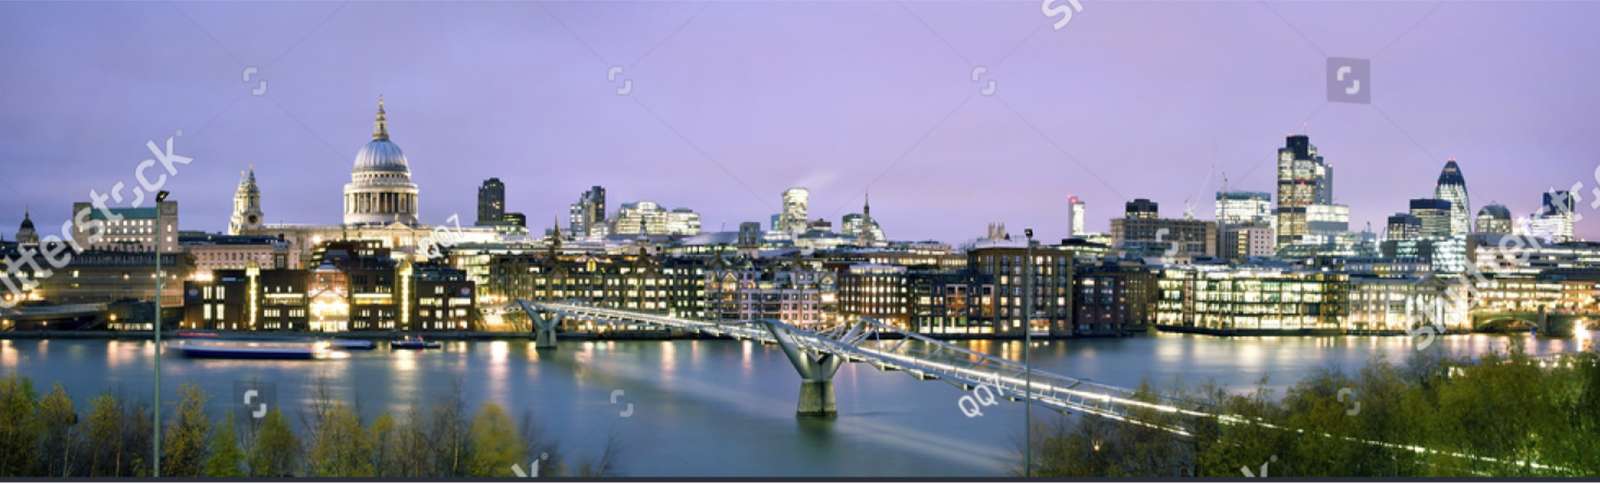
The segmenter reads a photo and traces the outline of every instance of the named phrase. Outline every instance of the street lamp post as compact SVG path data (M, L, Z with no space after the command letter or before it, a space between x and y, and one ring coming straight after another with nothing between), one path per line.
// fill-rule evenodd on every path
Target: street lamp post
M154 386L153 460L154 466L152 470L153 477L160 478L161 442L161 362L162 358L161 335L161 303L163 287L161 263L161 248L163 241L163 228L161 218L161 205L169 195L169 191L161 190L156 197L156 208L154 249L155 259L155 286L153 327L155 347Z
M1035 295L1035 269L1034 252L1035 244L1032 228L1026 228L1025 233L1027 241L1024 281L1024 306L1023 310L1024 322L1024 344L1023 355L1025 374L1024 400L1025 404L1025 478L1030 478L1032 458L1031 453L1032 436L1031 417L1031 395L1032 389L1030 352L1031 348L1031 324L1033 317L1033 310Z

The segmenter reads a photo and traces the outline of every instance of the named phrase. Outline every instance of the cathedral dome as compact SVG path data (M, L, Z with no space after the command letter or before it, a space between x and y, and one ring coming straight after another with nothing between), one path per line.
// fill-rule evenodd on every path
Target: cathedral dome
M353 171L358 172L368 171L385 172L409 172L408 163L401 149L389 139L386 120L386 114L380 99L372 140L363 147L356 156L354 163Z
M380 96L372 138L357 154L351 176L351 182L344 186L344 224L349 225L387 225L396 224L417 225L417 186L411 181L408 161L398 146L389 139L385 109Z

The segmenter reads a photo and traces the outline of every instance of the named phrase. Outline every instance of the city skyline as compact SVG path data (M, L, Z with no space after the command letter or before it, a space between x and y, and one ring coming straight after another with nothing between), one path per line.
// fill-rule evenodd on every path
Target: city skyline
M1469 214L1497 201L1519 217L1537 210L1541 192L1594 181L1578 140L1596 99L1575 86L1593 66L1559 63L1594 49L1594 43L1554 41L1577 32L1587 5L1543 4L1524 9L1492 5L1363 5L1341 10L1318 4L1093 5L1059 32L1025 5L910 4L901 7L870 4L778 6L655 4L600 29L590 7L566 4L477 6L439 19L444 25L473 24L541 46L506 64L470 64L497 74L484 81L470 69L438 70L427 30L416 39L362 36L393 16L413 17L428 6L321 5L276 9L262 23L290 40L224 27L251 19L250 10L173 5L172 20L184 22L186 41L175 43L111 22L123 6L5 5L6 18L65 17L128 41L63 58L58 50L84 47L28 25L8 25L7 37L46 37L49 42L6 44L21 68L0 77L9 94L3 122L13 138L0 157L12 166L40 167L0 185L0 232L12 239L25 207L43 228L60 224L72 203L130 176L148 140L177 136L178 152L196 159L168 184L184 207L185 230L221 231L227 227L238 173L255 164L266 223L337 223L337 195L360 144L370 139L372 100L385 94L395 141L406 148L420 191L420 220L434 226L455 213L471 220L478 183L497 176L508 186L506 205L525 212L532 228L543 229L587 186L606 185L616 203L655 199L699 211L707 231L734 231L742 221L768 222L787 186L811 189L810 217L835 221L858 208L869 189L885 231L896 240L970 241L989 221L1034 228L1044 240L1066 236L1068 194L1086 201L1088 231L1104 232L1125 201L1150 197L1178 218L1188 202L1205 219L1225 171L1229 190L1272 191L1273 151L1290 132L1306 132L1340 176L1335 202L1351 206L1350 229L1380 228L1411 199L1431 197L1439 168L1450 158L1458 160L1475 202ZM761 37L748 48L725 52L747 61L768 49L799 49L800 61L784 67L705 65L721 31L766 11L796 38ZM1190 68L1206 94L1168 93L1175 84L1139 74L1163 61L1182 69L1226 57L1223 46L1244 45L1291 59L1298 68L1247 84L1240 79L1283 70L1248 62L1229 73ZM1331 54L1376 55L1374 105L1326 104L1320 94L1323 47ZM859 54L813 52L864 39L881 41L866 52L903 56L907 66L877 69ZM1450 75L1468 52L1514 62L1522 70L1485 72L1482 79ZM252 96L236 58L265 57L255 74L268 82L263 96ZM1126 43L1129 21L1170 28L1169 36ZM840 40L819 38L828 12L849 12L857 23L838 24ZM1217 40L1217 51L1177 48L1184 32ZM112 75L76 96L51 95L60 89L85 89L84 72L98 68ZM617 65L632 91L625 97L590 48ZM981 94L967 60L998 82L994 97ZM758 96L797 88L796 81L814 87L792 102ZM1346 39L1353 18L1389 32ZM1015 38L988 39L972 35L977 24L987 32L1009 25ZM1049 79L1080 80L1066 97ZM1141 78L1134 86L1115 87L1119 72ZM521 78L551 80L540 87L515 88ZM846 107L867 97L882 101L874 109ZM401 71L422 68L430 74L421 84ZM1199 120L1214 116L1233 118L1214 127ZM1578 236L1593 239L1597 233L1580 222ZM1116 52L1084 52L1091 42ZM1517 162L1532 160L1541 170L1519 169ZM996 160L1009 170L978 170Z

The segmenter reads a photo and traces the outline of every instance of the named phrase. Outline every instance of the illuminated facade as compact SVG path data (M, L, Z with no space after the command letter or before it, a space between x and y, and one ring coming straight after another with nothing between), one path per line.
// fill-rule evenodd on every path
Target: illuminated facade
M318 249L315 269L226 269L200 273L182 284L184 313L181 324L183 328L224 330L339 332L362 331L465 331L477 329L476 286L461 270L431 265L413 265L408 261L391 259L389 250L376 242L335 242Z
M1085 265L1075 268L1072 324L1075 336L1120 336L1148 331L1156 322L1156 312L1159 290L1156 271L1138 262L1124 260L1095 265Z
M707 270L704 294L707 318L722 320L743 320L776 319L804 328L830 324L837 321L838 289L836 275L832 272L794 263L770 264L759 267L744 261L730 265L720 264Z
M158 228L160 233L160 246L163 253L179 251L178 237L179 209L176 201L167 200L150 207L97 209L88 202L73 203L72 214L88 214L82 220L84 224L78 224L79 218L72 220L71 236L76 246L90 250L151 252L155 250Z
M872 318L898 329L910 329L911 320L910 315L908 275L905 266L867 264L851 264L838 273L838 312L841 318L847 321L862 317Z
M1339 332L1345 328L1350 277L1335 271L1309 271L1271 268L1196 266L1163 270L1159 282L1160 296L1157 308L1157 324L1164 329L1218 334Z
M981 245L968 252L969 270L973 279L968 297L969 321L975 324L992 326L994 336L1021 337L1026 327L1034 336L1067 337L1074 335L1071 320L1073 294L1071 290L1074 260L1071 252L1045 246L1033 248L1033 261L1027 261L1028 249L1019 243L1012 244ZM1026 267L1033 266L1033 309L1030 323L1024 328L1025 281Z
M1442 169L1435 188L1435 198L1451 203L1448 216L1448 236L1460 236L1471 232L1472 214L1470 210L1471 205L1465 180L1460 168L1455 160L1448 160Z
M1333 206L1333 170L1324 160L1306 135L1292 135L1286 138L1286 145L1278 150L1277 173L1277 185L1278 205L1275 214L1277 218L1277 237L1280 246L1302 242L1302 237L1316 233L1310 225L1314 215L1309 213L1312 206ZM1326 216L1329 209L1317 209Z
M1395 278L1357 276L1350 279L1349 312L1346 331L1360 333L1404 333L1425 325L1442 327L1449 331L1468 330L1465 282L1460 278L1403 277Z

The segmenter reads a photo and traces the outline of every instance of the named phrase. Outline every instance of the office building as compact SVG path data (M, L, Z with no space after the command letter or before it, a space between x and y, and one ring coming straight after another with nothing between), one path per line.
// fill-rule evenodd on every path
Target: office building
M88 202L74 203L72 214L85 214L85 217L74 217L72 227L72 238L77 246L89 250L137 252L154 252L159 231L161 249L163 253L180 251L178 242L179 210L176 200L167 200L150 207L97 209Z
M477 218L474 225L481 226L489 226L498 225L505 222L506 209L505 200L505 186L499 178L491 178L484 181L478 188L477 203Z
M1409 213L1418 219L1420 226L1419 238L1447 238L1452 235L1451 218L1454 205L1449 201L1441 199L1411 199L1409 205Z
M1216 192L1216 206L1215 213L1216 221L1222 225L1271 225L1273 220L1270 194L1262 192L1236 191Z
M1133 260L1115 260L1096 264L1080 265L1075 268L1073 278L1073 312L1072 323L1075 336L1119 336L1145 332L1154 326L1159 290L1155 269Z
M271 236L251 236L180 233L179 241L183 251L193 257L195 271L203 272L230 269L242 270L252 267L263 269L301 269L299 254L291 249L287 241Z
M1081 237L1086 235L1085 223L1086 213L1086 203L1076 195L1073 195L1068 198L1069 237Z
M1347 312L1346 298L1349 292L1349 277L1337 271L1255 267L1190 266L1169 268L1162 271L1158 285L1161 293L1157 311L1157 324L1161 329L1216 334L1266 334L1335 333L1343 330Z
M1275 229L1267 224L1253 224L1249 225L1227 225L1218 229L1219 235L1218 251L1216 256L1233 261L1240 261L1256 258L1272 257L1276 254L1277 242Z
M1577 214L1576 200L1567 191L1548 191L1542 195L1541 208L1532 219L1530 229L1531 234L1553 242L1560 243L1574 241L1574 225Z
M783 232L793 235L803 234L808 228L808 218L809 190L802 187L793 187L784 191L782 195L782 211L773 227L775 231Z
M1131 257L1165 257L1188 258L1217 255L1217 226L1215 222L1189 219L1160 219L1158 204L1145 198L1127 202L1125 217L1111 220L1111 235L1114 247Z
M1278 208L1276 209L1278 242L1280 246L1301 242L1304 236L1315 234L1310 223L1319 222L1323 224L1323 233L1334 228L1329 226L1337 222L1337 209L1329 208L1318 209L1320 214L1313 214L1312 206L1333 206L1333 171L1306 135L1292 135L1286 138L1286 145L1278 150L1277 177ZM1346 225L1348 220L1348 210L1344 209Z
M568 237L575 239L584 239L604 237L608 229L606 207L606 195L604 187L596 185L581 194L577 202L570 206Z
M864 263L848 265L838 271L838 314L842 320L848 322L860 318L871 318L899 330L912 330L909 305L907 268L903 266Z
M1480 233L1493 234L1513 234L1513 222L1509 209L1502 205L1494 203L1485 206L1478 212L1475 223L1475 231Z
M1384 240L1411 240L1420 238L1422 234L1422 220L1416 215L1409 213L1397 213L1387 218L1387 222L1385 236Z
M1072 300L1073 255L1069 251L1043 246L1033 248L1033 305L1031 319L1024 327L1025 283L1028 265L1028 248L1019 242L981 245L968 252L969 270L973 279L968 298L970 323L993 326L992 333L997 336L1022 337L1025 327L1036 337L1071 337L1074 330L1071 324Z

